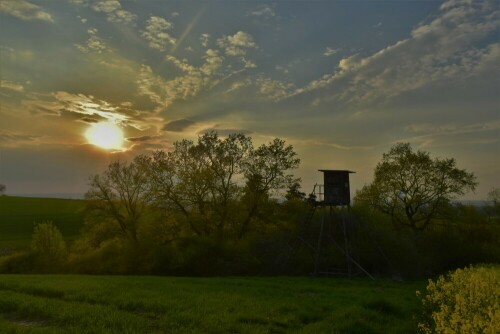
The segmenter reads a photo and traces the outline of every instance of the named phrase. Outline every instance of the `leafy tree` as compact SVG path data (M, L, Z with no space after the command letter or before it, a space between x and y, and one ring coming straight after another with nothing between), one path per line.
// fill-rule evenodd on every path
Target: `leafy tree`
M6 186L4 184L0 184L0 195L3 195L4 194L6 190Z
M255 150L251 152L250 158L244 171L246 182L244 202L247 207L247 214L245 218L242 222L239 231L240 238L246 233L252 220L259 212L259 208L269 197L273 193L290 187L295 182L299 182L288 171L296 168L300 165L300 160L294 151L292 146L285 146L285 142L278 138L276 138L268 144L264 144Z
M498 220L500 216L500 188L494 188L488 193L486 206L485 208L490 220Z
M222 140L217 133L212 131L199 136L197 144L187 139L174 143L174 149L169 152L158 151L153 155L151 167L153 188L161 206L182 213L193 233L200 235L225 232L236 233L241 237L246 233L251 222L271 192L286 188L293 178L287 171L298 166L299 159L295 158L296 154L291 146L286 147L284 141L277 139L254 150L251 138L241 134L232 134Z
M388 153L383 154L382 161L375 167L374 179L372 183L363 187L356 195L355 199L356 203L364 203L375 209L391 216L393 223L399 226L408 226L415 231L424 230L433 220L441 215L449 204L450 200L469 191L474 190L477 184L475 174L457 168L454 158L447 159L431 158L428 152L420 151L414 152L409 143L398 143L392 147Z
M60 232L52 222L44 222L35 226L34 233L32 239L31 248L35 255L38 263L42 269L49 269L49 267L56 267L62 263L66 258L67 255L66 244Z
M287 190L285 197L287 201L296 200L305 201L306 199L306 193L305 193L301 191L301 179L299 178L295 180L294 180L292 184L290 184Z
M90 178L90 188L85 196L88 203L87 207L88 219L99 222L109 222L117 227L123 235L133 240L137 240L137 231L139 222L144 216L153 201L153 194L151 190L149 179L150 158L143 155L138 156L129 164L119 161L111 163L103 174L99 175L95 175Z
M292 146L286 146L283 140L277 139L254 150L251 139L243 134L233 134L221 139L216 132L209 132L199 136L197 142L186 140L175 142L171 151L158 151L149 156L139 156L129 164L118 162L112 163L102 175L93 176L86 197L89 203L90 220L102 224L95 230L110 235L114 233L102 225L113 225L124 235L137 240L137 231L142 226L145 215L156 219L164 231L169 230L172 234L188 236L195 235L230 234L242 237L247 233L252 222L267 202L271 195L290 186L294 179L289 170L297 167L300 161L293 150Z

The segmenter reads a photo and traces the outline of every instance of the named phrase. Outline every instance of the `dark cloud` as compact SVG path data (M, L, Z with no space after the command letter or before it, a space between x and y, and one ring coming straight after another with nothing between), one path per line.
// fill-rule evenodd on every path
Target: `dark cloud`
M163 129L164 131L177 132L182 132L189 127L195 124L195 122L191 120L187 119L180 119L172 121L171 121L164 125Z
M158 139L159 138L161 138L158 136L143 136L139 137L132 137L126 138L127 141L132 142L146 142Z
M238 133L247 135L250 134L254 133L253 131L244 129L232 129L214 128L207 128L198 132L198 134L202 134L208 132L213 131L222 136L229 136L227 135Z
M95 118L89 117L83 117L78 120L85 123L87 123L91 124L99 122L100 120Z
M42 136L37 135L33 135L21 133L4 132L0 132L0 146L9 146L19 144L19 143L34 142L41 138Z

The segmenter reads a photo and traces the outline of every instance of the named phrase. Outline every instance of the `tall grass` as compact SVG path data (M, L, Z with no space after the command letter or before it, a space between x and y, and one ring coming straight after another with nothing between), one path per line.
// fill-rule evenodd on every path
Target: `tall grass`
M102 276L36 276L0 275L0 327L3 332L22 333L414 333L417 327L413 315L418 313L419 304L414 291L424 287L425 282L397 283L386 281L375 282L366 280L289 278L181 278Z

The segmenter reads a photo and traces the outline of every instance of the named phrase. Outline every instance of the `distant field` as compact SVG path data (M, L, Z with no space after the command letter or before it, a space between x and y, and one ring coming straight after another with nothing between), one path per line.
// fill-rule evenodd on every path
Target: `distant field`
M33 232L34 224L49 220L53 222L60 230L66 240L70 240L75 239L83 225L84 217L83 211L85 202L81 200L58 199L44 198L31 198L4 196L0 196L0 249L4 248L22 248L27 247L30 243Z
M0 275L0 332L17 333L344 333L415 333L416 321L412 316L418 312L419 302L415 295L415 290L424 290L425 282L401 283L382 281L375 282L364 279L252 278L193 278L101 276L76 276Z

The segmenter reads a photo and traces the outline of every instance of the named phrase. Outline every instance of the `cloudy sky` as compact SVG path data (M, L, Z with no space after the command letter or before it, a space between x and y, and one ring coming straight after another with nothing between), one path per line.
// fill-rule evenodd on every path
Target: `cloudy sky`
M466 195L470 199L483 199L492 187L500 187L500 6L498 1L281 1L275 2L253 1L68 0L1 0L0 5L0 180L11 194L85 193L89 175L101 172L110 161L129 159L137 154L158 149L169 149L174 141L184 138L194 139L201 133L215 128L221 135L237 131L251 135L256 145L280 136L294 146L303 162L296 175L303 177L303 191L310 192L315 182L322 182L317 169L349 169L358 172L351 175L353 190L371 181L375 165L395 142L410 142L416 148L428 151L435 157L455 157L459 166L475 173L480 184L475 194ZM88 142L85 133L93 124L104 121L118 124L126 139L120 152L101 149Z

